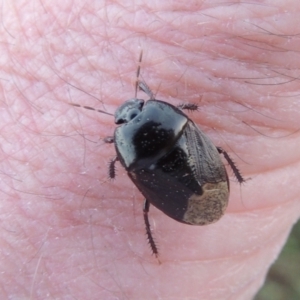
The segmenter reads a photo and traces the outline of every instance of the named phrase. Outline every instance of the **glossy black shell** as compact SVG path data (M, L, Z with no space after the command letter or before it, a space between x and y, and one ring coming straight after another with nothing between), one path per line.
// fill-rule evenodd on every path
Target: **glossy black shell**
M229 183L226 171L217 149L206 135L196 126L192 120L177 107L160 100L152 100L130 99L118 108L115 114L115 123L122 125L116 128L114 135L114 142L118 158L131 179L140 191L149 202L170 217L180 222L195 225L203 225L217 221L223 214L227 206L229 194Z

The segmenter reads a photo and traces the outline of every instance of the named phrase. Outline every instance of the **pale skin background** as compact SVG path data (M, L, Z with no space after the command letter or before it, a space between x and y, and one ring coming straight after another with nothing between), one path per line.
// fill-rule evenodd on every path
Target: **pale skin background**
M1 159L0 244L0 299L13 299L251 299L262 285L269 266L273 263L284 244L292 226L299 219L300 133L300 84L299 79L300 51L299 1L151 1L31 1L2 1L1 11L0 78L1 87L0 130ZM118 163L117 178L111 183L107 178L107 163L115 154L114 145L103 145L102 138L114 132L113 119L109 116L70 106L69 101L113 112L120 103L134 95L134 83L138 57L143 48L142 77L160 99L176 104L189 101L200 104L200 110L191 114L191 118L219 145L228 151L248 181L240 187L235 181L230 170L231 186L230 203L225 215L218 223L204 227L196 227L180 224L152 207L149 218L159 247L161 266L153 256L146 241L142 216L142 197Z

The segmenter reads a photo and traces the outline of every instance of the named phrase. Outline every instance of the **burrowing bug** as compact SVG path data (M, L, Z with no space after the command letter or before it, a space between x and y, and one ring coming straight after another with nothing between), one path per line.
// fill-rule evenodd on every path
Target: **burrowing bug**
M116 111L114 115L116 124L120 125L115 129L114 136L105 138L105 143L114 143L116 151L116 157L111 160L109 167L109 178L115 178L115 164L118 160L125 169L130 178L145 198L143 210L147 236L153 253L158 257L158 251L151 232L148 217L150 203L175 220L189 225L205 225L215 222L223 215L228 203L229 195L229 182L226 170L219 153L222 153L232 169L239 183L245 182L243 178L233 161L223 149L215 146L211 141L182 110L197 110L198 106L194 104L184 104L176 107L166 102L156 99L150 89L143 81L139 81L140 65L137 74L135 97L124 102ZM137 99L137 93L138 88L146 93L150 100ZM142 52L139 61L141 62ZM90 109L94 108L84 107Z

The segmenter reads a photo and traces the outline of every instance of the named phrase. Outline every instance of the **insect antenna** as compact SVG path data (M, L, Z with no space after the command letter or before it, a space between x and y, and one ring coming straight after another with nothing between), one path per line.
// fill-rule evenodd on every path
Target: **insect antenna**
M89 110L91 110L106 114L112 116L113 116L115 115L102 110L93 108L94 107L84 106L74 103L67 103L72 106L79 107Z
M143 50L141 50L139 58L137 71L136 74L135 90L135 98L137 98L137 94L139 87L139 80L141 65L143 53Z
M142 91L149 96L150 100L154 100L155 98L155 96L149 87L144 81L140 80L139 81L141 66L142 58L143 54L143 50L142 49L139 58L139 64L137 70L136 76L135 89L135 98L137 98L137 91L140 90Z

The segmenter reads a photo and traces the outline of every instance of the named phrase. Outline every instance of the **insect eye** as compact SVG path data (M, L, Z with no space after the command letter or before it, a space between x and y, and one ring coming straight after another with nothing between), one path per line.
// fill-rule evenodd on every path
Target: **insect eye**
M138 112L137 111L133 111L133 113L132 111L129 117L130 120L134 119L138 114Z

